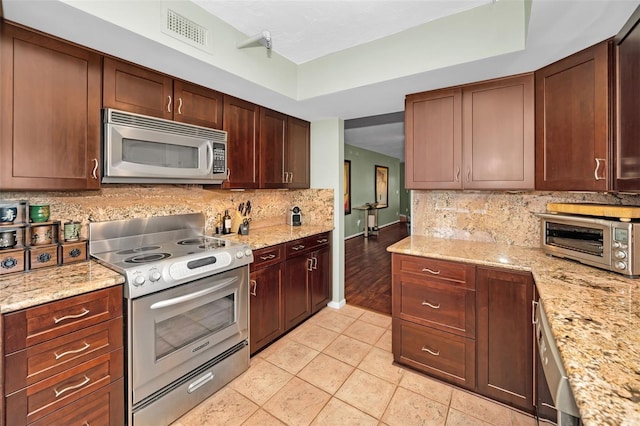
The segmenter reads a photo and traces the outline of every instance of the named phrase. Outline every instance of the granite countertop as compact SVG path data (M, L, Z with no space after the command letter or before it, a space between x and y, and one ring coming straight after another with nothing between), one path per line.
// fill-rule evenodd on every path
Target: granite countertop
M4 275L0 276L0 313L2 314L65 298L92 291L124 283L124 276L91 260L84 262L74 263L57 267L39 269L24 273Z
M234 234L220 236L223 238L233 241L237 241L248 244L254 250L283 243L307 237L313 235L332 231L333 228L309 225L296 226L292 226L284 224L268 226L255 229L251 228L248 235L242 235Z
M546 256L541 250L476 242L443 239L421 236L411 236L387 248L389 252L464 262L532 272L543 307L549 319L552 332L560 352L584 425L630 425L640 424L640 280L633 280L614 273L593 268L570 261Z

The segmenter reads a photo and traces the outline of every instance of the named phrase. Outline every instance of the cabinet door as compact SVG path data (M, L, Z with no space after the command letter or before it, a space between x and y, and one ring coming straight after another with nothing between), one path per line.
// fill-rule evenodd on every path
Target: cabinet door
M2 30L0 72L1 77L0 120L0 188L4 190L74 190L99 189L100 129L100 56L96 53L1 22Z
M534 130L534 84L533 73L465 87L463 91L463 185L465 189L534 189L535 144Z
M310 255L300 255L289 259L285 263L284 302L284 310L285 330L289 330L310 316L311 312L309 289L309 275L312 265L312 260Z
M228 153L227 158L229 173L229 179L223 183L223 188L257 188L259 184L259 156L260 110L259 106L242 100L225 95L223 111L223 129L228 132Z
M281 262L267 267L251 272L250 285L250 352L253 354L281 335L284 331L283 317L282 312L282 293L283 267Z
M222 129L223 113L223 95L216 91L197 85L179 80L174 80L173 86L174 94L173 119L176 121L197 125L209 128Z
M462 93L460 88L453 88L411 95L406 97L405 118L405 155L406 169L405 186L410 189L462 189L461 169L462 153L462 105Z
M293 117L287 117L287 133L285 155L285 180L287 188L306 189L310 188L310 123Z
M640 123L638 119L638 111L640 111L640 80L638 76L640 72L640 26L637 22L640 18L640 11L637 10L616 38L618 43L616 50L617 110L617 132L615 152L615 158L616 162L615 173L614 189L622 191L640 191L640 135Z
M313 253L312 258L312 275L310 293L311 291L311 305L312 313L318 312L320 310L325 307L331 298L331 285L332 281L331 276L331 254L330 247L327 246Z
M603 191L608 189L609 160L610 124L610 42L602 42L539 70L535 72L536 87L536 190L574 190Z
M260 188L281 188L285 187L284 166L284 156L287 116L272 110L261 108L260 111Z
M103 106L150 116L173 120L173 79L168 76L140 67L110 58L105 57L103 67Z
M533 335L532 322L533 280L530 273L523 273L477 267L477 274L477 385L479 393L528 412L533 412Z

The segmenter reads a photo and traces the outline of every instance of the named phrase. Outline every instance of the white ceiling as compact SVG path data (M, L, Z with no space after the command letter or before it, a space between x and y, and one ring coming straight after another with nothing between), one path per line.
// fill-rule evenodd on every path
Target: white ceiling
M126 18L128 9L141 7L152 2L164 3L170 0L0 0L3 14L7 19L158 70L205 85L214 80L212 87L223 92L311 121L337 117L345 120L345 142L403 159L404 135L402 121L376 123L375 118L404 110L404 98L406 94L532 71L616 34L638 5L640 0L530 0L531 9L525 48L496 56L468 61L370 83L357 83L326 94L298 99L185 55L181 52L136 33L116 23L84 12L79 5L93 3L96 9L116 11ZM357 1L276 0L246 1L192 0L249 37L267 30L271 33L274 52L304 66L315 64L314 59L364 43L379 43L393 34L445 15L492 3L488 0ZM326 79L340 79L339 66L326 71ZM371 121L350 121L364 117L373 117ZM394 68L393 62L381 63L385 68ZM428 40L425 40L425 52L429 51ZM499 4L517 0L497 0Z

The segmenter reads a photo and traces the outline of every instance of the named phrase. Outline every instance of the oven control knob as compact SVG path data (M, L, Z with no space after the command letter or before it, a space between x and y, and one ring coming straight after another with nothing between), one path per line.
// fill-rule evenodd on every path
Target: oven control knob
M616 268L620 269L621 270L625 270L627 266L625 262L619 261L618 260L615 264Z
M134 286L139 286L143 285L145 281L145 277L142 275L137 275L134 279L134 283L133 281Z
M243 256L244 258L244 252L240 251L236 252L236 258L241 259Z
M245 256L249 257L253 254L252 253L251 249L247 248L246 250L245 248Z
M623 259L626 258L626 253L623 251L618 250L618 251L615 252L615 257L619 259Z
M156 271L153 271L150 275L149 279L150 279L151 282L156 282L160 280L161 276L160 272Z
M614 241L613 246L615 248L619 248L621 247L621 243L617 241Z

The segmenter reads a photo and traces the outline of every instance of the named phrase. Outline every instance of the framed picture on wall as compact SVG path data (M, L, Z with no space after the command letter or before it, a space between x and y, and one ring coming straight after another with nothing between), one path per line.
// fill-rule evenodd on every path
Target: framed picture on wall
M388 177L389 171L388 167L383 166L375 165L375 200L378 208L384 208L388 207Z
M351 189L351 160L345 160L344 163L344 214L346 215L351 214L351 195L350 197Z

